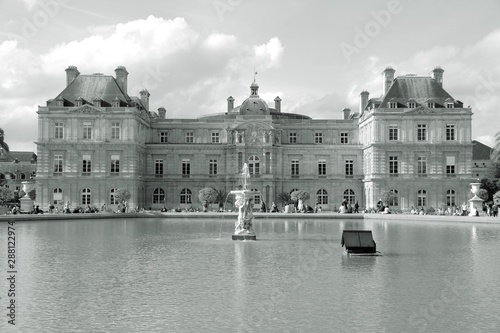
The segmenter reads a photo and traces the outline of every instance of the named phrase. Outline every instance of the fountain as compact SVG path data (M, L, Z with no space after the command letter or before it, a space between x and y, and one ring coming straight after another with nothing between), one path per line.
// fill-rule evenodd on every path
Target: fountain
M469 216L477 216L476 212L478 212L478 207L482 206L483 199L479 198L477 195L477 193L481 184L482 183L471 183L471 192L473 193L474 197L469 200L470 205L469 212L470 210Z
M245 163L242 170L243 187L242 190L236 190L229 192L235 195L235 205L239 210L238 219L235 223L235 230L232 236L232 240L256 240L256 235L252 228L253 212L252 213L254 196L253 192L247 189L247 181L250 176L247 164Z

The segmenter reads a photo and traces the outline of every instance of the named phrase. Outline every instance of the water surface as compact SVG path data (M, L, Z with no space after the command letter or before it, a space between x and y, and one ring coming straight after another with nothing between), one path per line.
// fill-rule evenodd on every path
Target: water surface
M500 226L480 224L397 222L350 220L254 220L258 242L231 242L234 220L218 219L150 219L17 222L17 324L14 331L8 323L3 309L0 324L0 332L315 332L500 332L500 260ZM383 257L348 257L342 254L340 241L342 229L371 229ZM0 306L6 310L6 259L0 261ZM6 257L6 224L1 223L0 256Z

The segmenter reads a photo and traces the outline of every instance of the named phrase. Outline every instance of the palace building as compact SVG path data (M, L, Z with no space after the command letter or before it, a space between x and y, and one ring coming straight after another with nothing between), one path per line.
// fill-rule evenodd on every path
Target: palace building
M383 93L374 99L365 91L361 92L359 112L343 109L341 119L313 119L306 115L285 112L281 107L281 97L275 97L272 107L259 96L259 86L255 81L251 84L248 98L236 107L234 97L227 97L227 110L193 119L170 119L163 107L154 112L149 109L149 91L141 90L138 97L129 96L127 89L128 72L122 65L115 70L115 76L99 74L81 75L75 66L66 68L67 87L37 110L39 117L37 183L37 203L45 207L51 203L61 204L69 202L71 206L116 206L114 192L125 187L131 192L130 207L158 208L199 207L198 191L206 187L228 192L239 187L242 164L247 163L251 178L251 188L256 194L255 206L263 201L269 206L282 193L300 189L310 193L309 205L317 203L325 210L334 210L344 199L351 203L358 201L361 207L373 207L383 192L391 191L396 195L392 205L395 209L405 209L413 206L438 207L460 203L467 200L472 174L471 110L448 94L443 87L443 69L435 68L430 76L411 75L395 77L393 68L384 69Z

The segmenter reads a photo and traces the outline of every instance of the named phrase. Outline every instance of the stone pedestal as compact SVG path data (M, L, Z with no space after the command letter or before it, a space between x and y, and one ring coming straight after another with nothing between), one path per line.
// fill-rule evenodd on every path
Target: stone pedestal
M23 213L30 213L32 210L34 201L30 198L27 196L26 196L20 199L20 211Z
M476 195L478 191L481 184L482 183L471 183L471 191L474 195L474 197L473 198L469 200L469 206L470 204L469 211L470 211L469 216L478 216L478 214L476 214L476 211L481 213L483 200Z
M252 228L253 212L252 213L254 195L252 191L246 190L239 190L237 191L231 191L230 193L235 195L235 205L239 210L238 219L235 223L235 231L232 236L232 240L256 240L256 235Z

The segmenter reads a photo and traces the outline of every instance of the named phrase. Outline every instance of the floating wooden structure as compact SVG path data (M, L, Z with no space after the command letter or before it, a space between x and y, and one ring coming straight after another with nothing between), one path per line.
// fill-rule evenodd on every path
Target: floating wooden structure
M348 255L373 256L377 256L382 254L376 250L376 244L373 238L371 230L344 230L342 236L341 245L345 247L344 252Z

